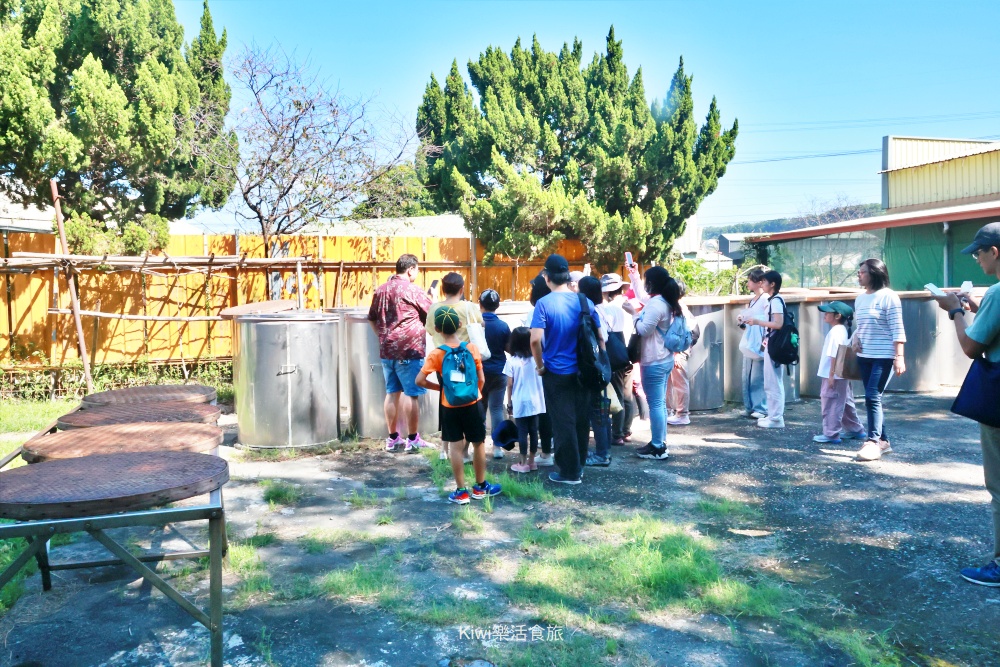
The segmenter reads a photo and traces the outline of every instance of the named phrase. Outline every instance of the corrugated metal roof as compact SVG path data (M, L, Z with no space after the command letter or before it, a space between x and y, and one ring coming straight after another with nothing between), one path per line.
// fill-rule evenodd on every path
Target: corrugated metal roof
M945 222L954 222L985 218L1000 218L1000 200L965 205L939 208L863 218L844 222L774 233L748 236L745 240L750 243L787 241L835 234L866 231L878 229Z
M905 164L904 166L892 167L883 170L877 173L890 173L913 168L942 163L965 158L986 153L1000 151L1000 142L991 142L984 145L965 148L960 154L927 161L918 162L911 164Z

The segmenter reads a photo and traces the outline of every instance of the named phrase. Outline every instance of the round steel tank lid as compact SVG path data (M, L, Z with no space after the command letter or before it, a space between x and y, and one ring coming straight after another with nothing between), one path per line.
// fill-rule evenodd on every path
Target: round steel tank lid
M242 323L270 323L279 324L289 322L335 322L340 320L340 314L308 310L297 310L274 313L264 313L238 316L235 322Z

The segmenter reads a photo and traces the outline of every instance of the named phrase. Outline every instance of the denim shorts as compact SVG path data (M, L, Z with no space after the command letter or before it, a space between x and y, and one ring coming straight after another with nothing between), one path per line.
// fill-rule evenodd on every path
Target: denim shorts
M416 385L416 378L423 366L423 360L418 359L404 360L393 360L381 359L387 395L402 392L409 397L418 397L424 395L427 390Z

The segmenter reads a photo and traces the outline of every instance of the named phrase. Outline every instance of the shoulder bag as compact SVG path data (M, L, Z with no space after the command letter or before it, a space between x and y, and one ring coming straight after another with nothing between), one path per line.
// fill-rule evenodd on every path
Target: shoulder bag
M979 357L974 360L951 409L952 412L989 426L1000 428L1000 363L991 362L984 357Z

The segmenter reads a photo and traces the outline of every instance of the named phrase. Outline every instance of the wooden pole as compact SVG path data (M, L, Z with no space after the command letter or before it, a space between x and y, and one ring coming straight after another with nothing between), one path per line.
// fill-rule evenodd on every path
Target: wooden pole
M72 270L66 272L71 300L71 309L73 313L81 358L83 365L88 394L93 392L93 383L90 366L90 361L87 351L80 312L80 307ZM66 237L60 203L61 198L58 192L58 183L56 179L50 179L52 197L56 213L57 226L63 253L68 255L70 252Z

